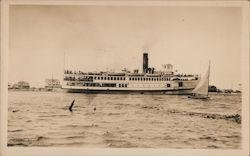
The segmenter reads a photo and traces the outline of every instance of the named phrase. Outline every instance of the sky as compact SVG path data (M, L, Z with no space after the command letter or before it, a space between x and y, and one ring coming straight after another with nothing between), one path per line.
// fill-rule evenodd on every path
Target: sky
M79 70L88 72L112 70L119 71L124 68L131 70L136 69L142 70L142 56L145 51L149 54L149 66L160 70L163 64L173 64L174 68L180 73L189 74L200 74L204 73L208 67L209 60L211 60L210 84L222 88L231 88L238 89L238 85L241 81L241 12L240 8L232 7L180 7L158 6L31 6L21 5L10 7L10 37L9 64L8 79L11 84L21 80L28 81L32 87L43 87L46 78L56 78L62 81L63 69Z

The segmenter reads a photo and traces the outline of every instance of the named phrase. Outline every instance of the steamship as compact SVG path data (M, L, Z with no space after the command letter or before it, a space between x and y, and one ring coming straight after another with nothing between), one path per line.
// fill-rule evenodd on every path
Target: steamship
M125 69L118 73L112 72L88 72L88 73L80 71L64 70L64 80L62 88L68 92L79 93L128 93L134 92L141 93L151 93L174 94L190 94L191 92L196 86L199 80L198 75L184 74L178 74L173 71L173 65L169 64L163 65L163 70L157 71L155 69L148 66L148 53L143 53L143 68L142 73L137 69L131 72Z

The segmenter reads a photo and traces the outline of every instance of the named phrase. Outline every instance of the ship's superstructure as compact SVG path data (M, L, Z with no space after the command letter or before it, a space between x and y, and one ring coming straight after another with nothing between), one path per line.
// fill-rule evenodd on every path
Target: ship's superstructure
M199 79L197 75L175 74L173 71L173 66L170 64L163 65L163 70L159 71L155 71L155 68L150 68L148 65L148 54L144 52L143 57L143 68L140 74L138 69L131 72L125 69L120 73L110 72L90 72L86 73L81 71L77 71L65 70L64 73L64 84L62 88L66 89L69 92L83 92L87 93L94 92L103 92L107 93L122 92L138 92L142 93L151 92L158 92L166 94L189 94L196 86Z

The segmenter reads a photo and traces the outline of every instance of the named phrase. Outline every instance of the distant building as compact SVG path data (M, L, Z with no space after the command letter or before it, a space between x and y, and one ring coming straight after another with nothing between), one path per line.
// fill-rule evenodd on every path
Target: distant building
M29 89L30 87L29 83L25 81L19 81L18 83L14 84L13 84L12 88L17 89Z
M61 88L61 85L59 80L57 79L45 79L45 89L50 90L52 90L54 88Z
M218 90L216 86L212 85L210 87L209 85L208 91L211 92L218 92Z

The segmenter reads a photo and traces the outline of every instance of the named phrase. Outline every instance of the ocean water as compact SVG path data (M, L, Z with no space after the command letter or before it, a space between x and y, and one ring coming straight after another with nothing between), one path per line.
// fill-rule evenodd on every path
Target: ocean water
M204 100L190 99L185 96L171 95L122 94L88 94L53 92L10 91L9 91L8 96L8 146L24 146L67 147L120 148L158 148L213 149L217 148L222 149L241 149L241 124L239 118L241 114L241 94L212 94L210 100ZM72 113L67 109L75 98L75 102Z

